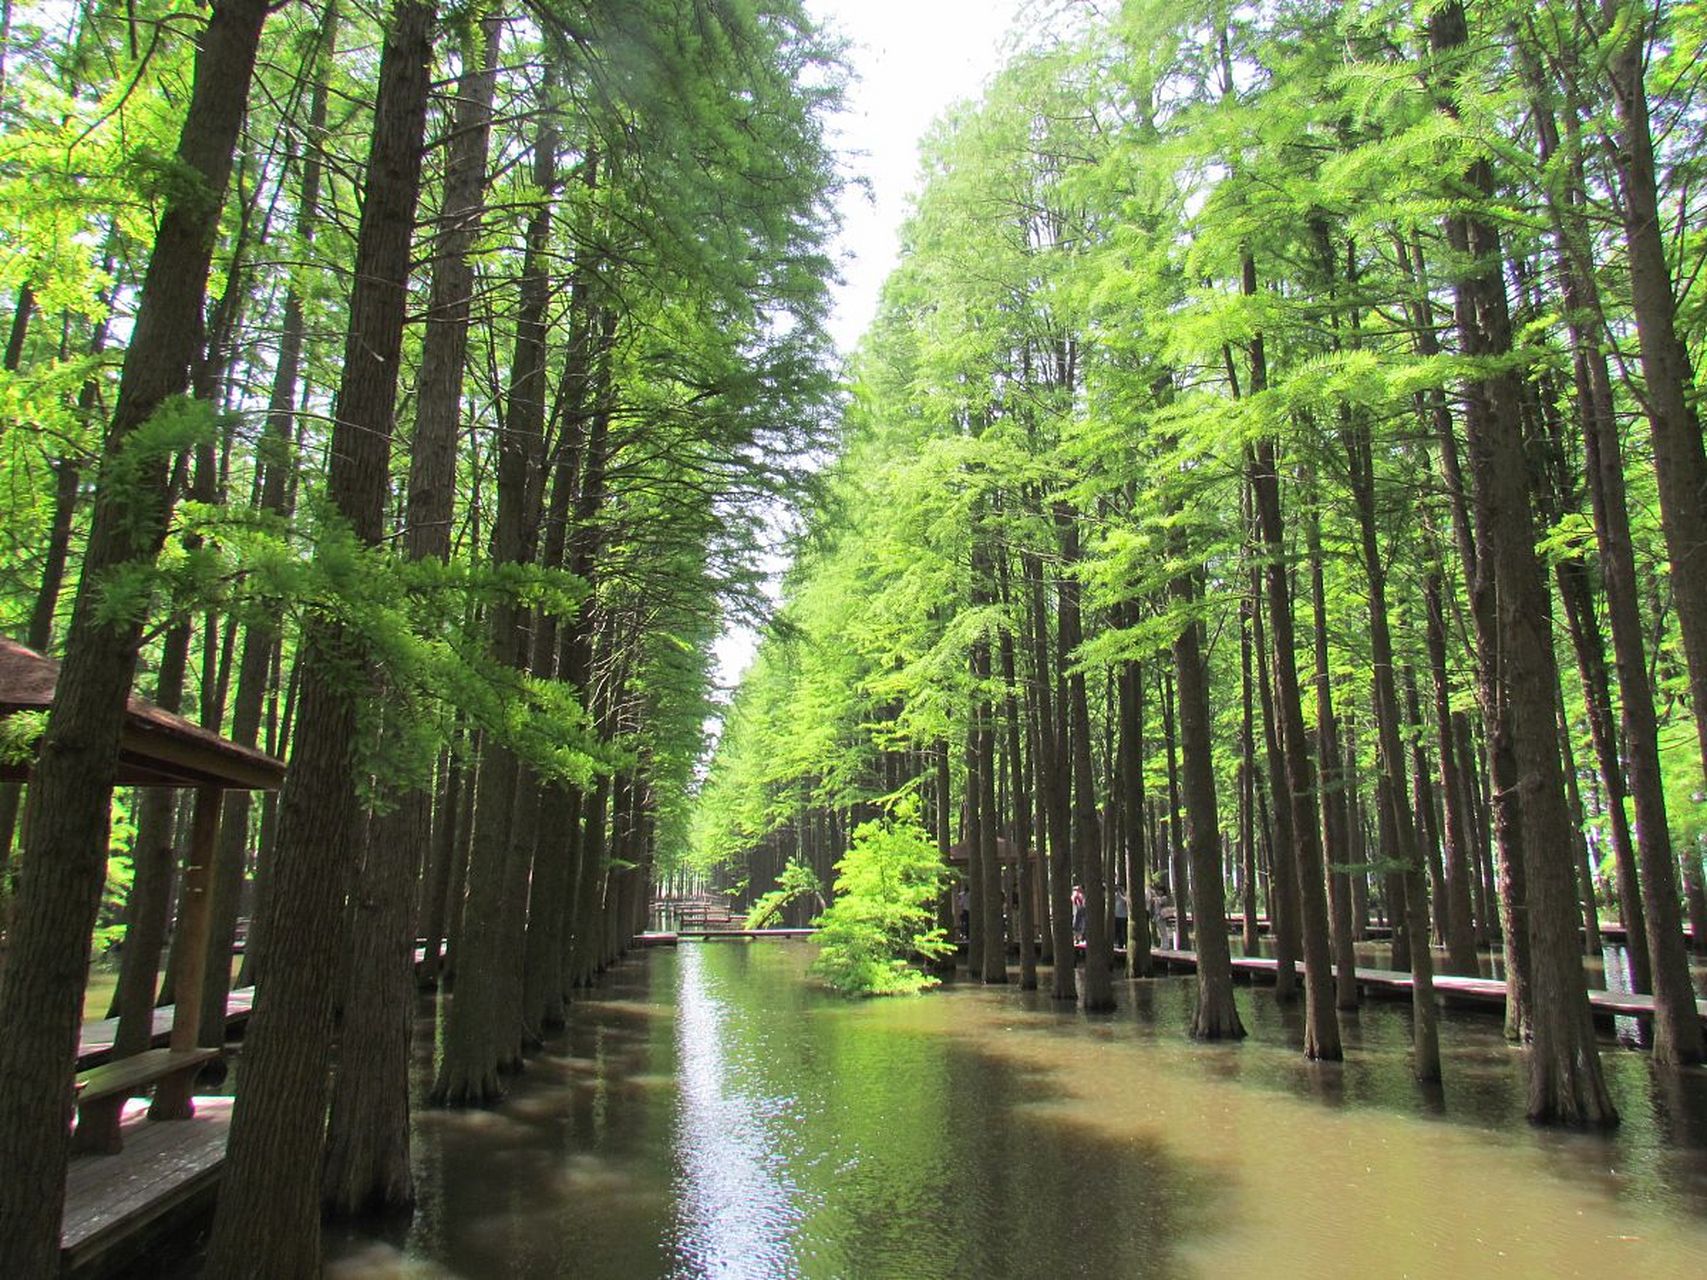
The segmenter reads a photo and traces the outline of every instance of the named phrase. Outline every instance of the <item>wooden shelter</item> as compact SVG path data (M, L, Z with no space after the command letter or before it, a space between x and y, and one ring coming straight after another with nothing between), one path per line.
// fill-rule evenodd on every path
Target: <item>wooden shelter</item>
M219 790L275 790L282 784L285 764L258 750L241 746L183 717L164 710L133 694L129 699L115 786L213 787ZM0 636L0 718L19 712L45 711L51 705L60 664L12 640ZM30 766L26 763L0 761L0 778L27 779Z
M1019 850L1006 836L998 836L995 843L998 862L1005 867L1017 864L1019 860ZM951 867L963 868L969 863L967 845L962 841L948 846L946 860ZM1034 864L1038 861L1036 850L1026 849L1025 854L1028 861Z
M176 1007L169 1048L175 1052L192 1052L198 1043L201 995L208 964L212 876L221 806L220 794L227 790L275 790L283 783L285 763L258 750L239 745L183 717L164 710L133 694L129 700L114 785L197 789L188 864L181 889L178 927L184 959L177 976ZM52 703L60 664L9 639L0 638L0 717L47 710ZM191 1076L180 1081L162 1081L150 1113L157 1118L188 1117ZM31 767L27 761L0 762L0 778L27 780Z

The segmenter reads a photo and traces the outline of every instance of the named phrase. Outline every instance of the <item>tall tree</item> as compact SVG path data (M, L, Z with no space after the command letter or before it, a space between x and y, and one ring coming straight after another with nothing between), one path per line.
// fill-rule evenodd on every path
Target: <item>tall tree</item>
M168 407L189 387L213 246L267 7L261 0L226 0L213 6L198 41L190 99L175 155L185 179L174 185L164 209L138 303L114 412L106 434L92 523L55 700L34 772L31 815L0 986L0 1020L10 1029L0 1048L0 1075L10 1082L0 1103L0 1158L10 1173L0 1190L0 1270L17 1275L49 1275L57 1266L71 1089L86 955L104 877L110 792L143 619L137 601L118 590L121 575L152 564L167 531L169 437L191 414Z
M245 1050L244 1085L234 1110L219 1208L207 1251L212 1273L310 1274L320 1263L321 1164L326 1122L328 1060L345 893L363 828L357 794L361 704L373 678L367 642L356 624L329 611L311 613L304 626L301 705L267 898L260 905L269 944L282 958L261 973ZM321 535L320 556L371 554L384 535L398 377L430 82L435 4L403 0L393 9L382 54L343 364L330 449L328 495L336 514ZM338 1095L339 1105L372 1108L379 1141L406 1144L363 1151L367 1163L338 1190L345 1206L407 1198L407 1091L394 1076L353 1070ZM396 1009L406 1059L410 1008ZM384 1115L387 1108L405 1113L402 1125ZM395 1027L386 1042L381 1051L395 1047Z

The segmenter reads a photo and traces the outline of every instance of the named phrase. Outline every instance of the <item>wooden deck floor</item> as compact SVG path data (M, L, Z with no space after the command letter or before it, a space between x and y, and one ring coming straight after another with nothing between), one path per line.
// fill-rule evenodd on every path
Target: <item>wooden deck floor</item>
M82 1027L77 1065L79 1070L102 1064L109 1057L117 1032L118 1018L88 1020ZM247 1021L252 1011L254 987L244 987L230 992L227 1001L226 1026L227 1034ZM154 1014L152 1043L155 1047L164 1046L168 1041L174 1020L175 1006L169 1005L157 1008Z
M62 1268L66 1275L97 1276L115 1274L136 1261L163 1227L204 1210L222 1172L233 1099L226 1097L196 1098L196 1116L185 1121L152 1122L146 1119L146 1100L134 1100L127 1105L123 1124L124 1148L118 1155L75 1155L68 1168L62 1235Z
M1504 981L1477 977L1436 974L1433 980L1437 993L1448 1002L1503 1009L1506 994ZM1592 990L1588 993L1591 1007L1602 1018L1625 1017L1652 1018L1654 1009L1653 996ZM1408 972L1359 967L1355 971L1358 982L1373 993L1409 998L1413 978ZM1235 975L1273 980L1277 965L1273 958L1236 956L1231 959ZM1196 952L1157 948L1151 950L1157 964L1172 970L1195 972L1197 964ZM1696 1000L1700 1016L1707 1023L1707 1000Z

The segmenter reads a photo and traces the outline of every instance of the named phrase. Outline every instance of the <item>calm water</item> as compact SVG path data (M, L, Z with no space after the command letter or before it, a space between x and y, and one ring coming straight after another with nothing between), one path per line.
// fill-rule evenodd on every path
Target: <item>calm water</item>
M576 1005L574 1032L530 1065L506 1104L493 1112L421 1114L417 1134L421 1210L398 1238L330 1237L328 1274L335 1277L825 1277L1299 1275L1707 1275L1707 1072L1655 1072L1645 1056L1608 1045L1603 1056L1626 1124L1613 1138L1540 1132L1524 1123L1521 1064L1491 1017L1450 1017L1443 1028L1447 1080L1441 1092L1418 1088L1408 1074L1405 1007L1374 1003L1345 1022L1348 1064L1311 1067L1300 1058L1301 1018L1262 989L1238 992L1250 1039L1237 1046L1196 1046L1183 1037L1191 979L1117 984L1120 1011L1095 1020L1018 991L960 985L918 999L851 1003L816 993L804 978L810 943L720 943L644 953L612 974L598 998ZM430 1044L423 1044L420 1082L430 1071Z

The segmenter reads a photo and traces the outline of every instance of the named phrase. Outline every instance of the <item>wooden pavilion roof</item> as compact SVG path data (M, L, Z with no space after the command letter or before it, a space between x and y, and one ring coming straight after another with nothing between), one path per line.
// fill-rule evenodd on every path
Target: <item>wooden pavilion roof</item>
M998 836L996 840L996 850L999 863L1013 864L1018 862L1018 849L1006 836ZM968 861L966 843L962 841L949 846L947 853L947 860L950 864L965 865ZM1036 861L1036 851L1028 849L1025 854L1029 861Z
M237 790L275 790L282 784L286 764L262 751L240 745L181 716L166 711L132 693L122 737L116 785L192 787L208 786ZM60 664L12 640L0 636L0 718L22 711L46 710L52 703ZM27 779L29 764L0 762L0 778Z

